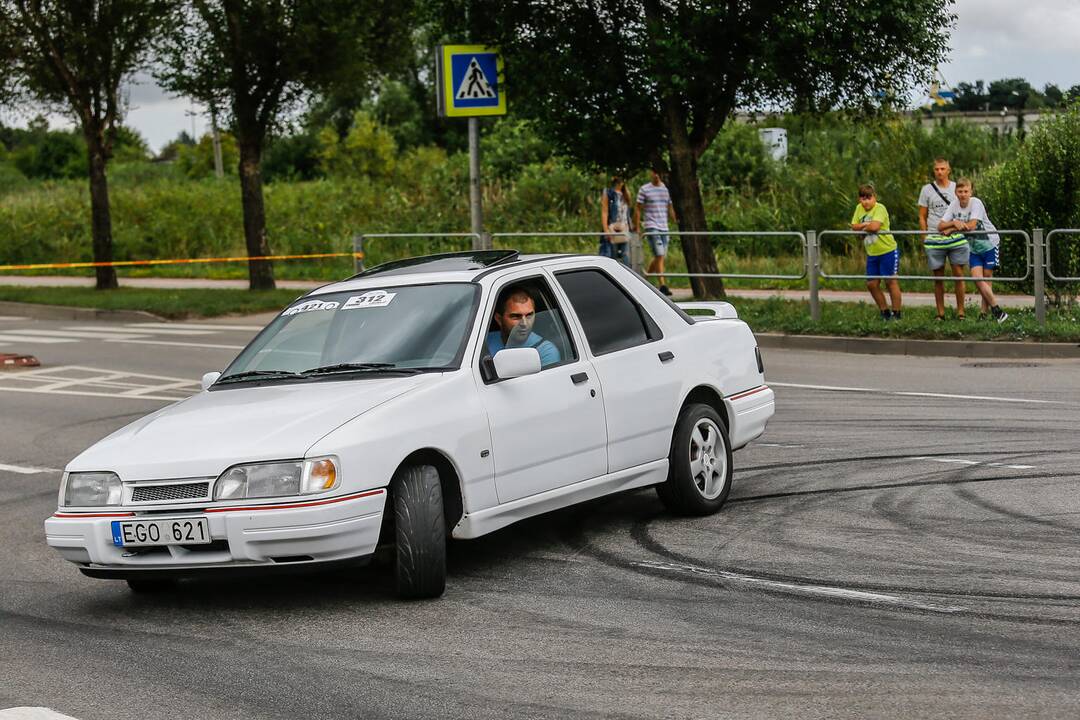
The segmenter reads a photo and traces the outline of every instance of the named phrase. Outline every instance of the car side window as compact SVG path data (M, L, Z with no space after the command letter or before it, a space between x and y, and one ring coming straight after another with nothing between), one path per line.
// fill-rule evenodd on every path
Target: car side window
M508 281L496 291L496 302L485 339L485 355L492 355L508 347L535 347L540 354L542 370L578 360L577 354L563 314L548 283L540 276ZM515 331L515 324L523 319L528 326L527 331L520 327Z
M557 273L556 277L568 297L581 323L589 345L594 355L601 355L644 344L661 336L660 330L631 297L606 274L596 270L584 269Z

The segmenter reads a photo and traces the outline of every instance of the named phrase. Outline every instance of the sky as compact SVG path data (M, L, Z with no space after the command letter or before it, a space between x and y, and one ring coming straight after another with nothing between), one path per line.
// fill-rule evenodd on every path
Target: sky
M1065 90L1080 82L1080 0L956 0L954 11L958 17L957 25L950 35L950 60L939 69L949 87L964 82L987 81L1015 77L1023 78L1040 90L1049 82ZM125 122L139 131L155 152L185 129L198 136L208 131L209 121L204 108L194 105L188 99L168 97L148 76L139 76L128 89L130 111ZM24 125L27 118L8 113L0 117L7 124ZM67 125L61 118L53 118L51 125Z

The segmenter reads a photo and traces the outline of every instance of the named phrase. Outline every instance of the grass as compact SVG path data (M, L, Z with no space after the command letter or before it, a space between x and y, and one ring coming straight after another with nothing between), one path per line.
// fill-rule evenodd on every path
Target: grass
M1010 309L1008 318L1002 325L990 320L978 321L978 306L967 306L967 320L961 321L954 318L936 321L934 307L905 307L901 321L883 322L875 306L868 303L836 302L822 302L822 320L818 323L811 322L808 302L771 298L765 300L733 298L732 302L742 319L756 332L775 332L800 335L828 335L854 337L990 341L1080 342L1080 307L1074 306L1048 310L1046 326L1040 328L1031 309Z
M158 289L124 288L108 291L98 291L92 288L49 287L35 288L0 286L0 301L5 301L112 310L140 310L171 319L216 317L231 314L249 314L280 310L304 292L296 290L281 289L255 292L239 289Z

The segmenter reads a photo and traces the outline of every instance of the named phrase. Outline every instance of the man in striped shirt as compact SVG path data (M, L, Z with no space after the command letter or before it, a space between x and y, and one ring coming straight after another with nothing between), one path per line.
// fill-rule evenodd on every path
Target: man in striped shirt
M643 227L654 256L646 270L649 273L658 275L660 292L666 295L673 294L665 284L664 271L664 263L669 241L669 232L668 217L673 222L677 222L669 191L662 181L660 173L654 168L651 175L651 182L642 186L637 195L635 211L635 226L638 232L642 232Z

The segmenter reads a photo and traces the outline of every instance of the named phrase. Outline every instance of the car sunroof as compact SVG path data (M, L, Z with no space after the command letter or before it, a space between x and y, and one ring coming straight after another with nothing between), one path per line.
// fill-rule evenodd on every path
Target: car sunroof
M439 254L405 259L384 263L353 276L354 278L371 276L376 274L385 275L397 275L421 272L443 272L481 270L503 263L515 261L520 254L517 250L481 250Z

